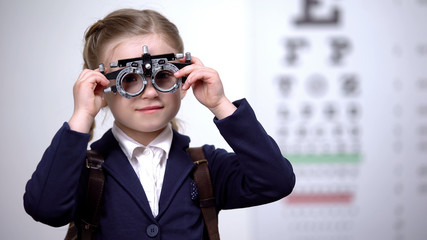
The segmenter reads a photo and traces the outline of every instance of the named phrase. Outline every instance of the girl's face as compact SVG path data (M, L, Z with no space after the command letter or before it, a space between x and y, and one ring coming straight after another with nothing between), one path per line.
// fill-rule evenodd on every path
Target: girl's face
M160 93L152 86L151 79L147 79L148 83L141 95L128 99L119 94L105 93L105 100L115 118L115 122L119 128L125 132L126 134L142 144L146 145L150 142L164 130L167 125L176 115L180 107L181 99L186 95L181 89L172 93ZM171 47L159 36L155 34L139 36L134 37L120 38L112 42L107 46L105 51L106 55L101 58L106 65L112 62L116 62L121 59L141 57L142 53L142 46L146 44L151 55L155 55L169 53L176 53L176 50Z

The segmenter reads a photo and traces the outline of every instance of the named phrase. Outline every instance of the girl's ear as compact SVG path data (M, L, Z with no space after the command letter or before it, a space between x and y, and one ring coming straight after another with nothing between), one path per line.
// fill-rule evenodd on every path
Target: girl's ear
M186 96L187 90L183 90L181 86L180 90L181 92L181 100Z
M105 96L103 96L102 99L102 108L109 106L108 105L107 101L105 100Z

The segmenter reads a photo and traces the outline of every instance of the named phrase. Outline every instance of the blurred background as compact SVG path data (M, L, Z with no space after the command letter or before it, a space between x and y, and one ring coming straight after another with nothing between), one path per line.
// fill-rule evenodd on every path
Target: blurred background
M283 239L302 240L357 240L362 239L427 240L427 31L424 25L427 21L427 0L358 0L295 0L175 1L169 0L147 1L126 0L60 1L4 1L0 1L0 62L2 89L0 96L1 114L0 131L2 135L0 170L1 210L0 239L63 239L67 228L53 228L34 221L23 209L22 198L26 184L54 134L73 112L72 87L82 68L83 35L87 27L113 10L125 7L154 9L162 13L178 26L185 44L185 49L219 72L224 84L226 94L232 101L246 97L254 108L261 123L277 141L286 157L293 163L297 177L297 184L293 193L288 197L272 204L246 209L222 211L220 215L220 231L222 239L275 240ZM192 137L192 147L208 143L230 150L212 123L212 114L197 102L191 94L187 94L178 117L183 121L182 132ZM107 112L101 112L97 118L96 139L110 127L113 119Z

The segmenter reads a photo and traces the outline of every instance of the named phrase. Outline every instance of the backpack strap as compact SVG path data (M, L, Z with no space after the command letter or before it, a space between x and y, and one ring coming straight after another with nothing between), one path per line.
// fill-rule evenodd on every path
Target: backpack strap
M104 160L102 156L93 150L87 150L86 167L89 168L89 177L87 191L82 213L81 224L81 240L95 240L100 218L102 197L105 179L105 176L102 169L102 164ZM187 151L195 164L195 170L193 173L193 177L199 193L199 201L205 224L210 240L219 240L218 222L218 218L215 205L215 200L208 166L208 162L205 158L203 150L200 146L199 148L188 148ZM76 239L77 232L74 223L71 223L65 239Z
M208 166L208 162L205 157L202 147L196 148L188 148L187 151L195 164L195 169L193 173L193 177L197 187L199 195L199 201L205 224L210 240L218 240L220 239L218 227L218 218L216 210L215 201L210 174Z
M102 169L102 164L104 161L103 156L92 150L87 150L86 166L89 170L89 174L88 185L84 204L82 214L81 221L81 240L92 240L96 239L96 232L98 228L101 212L101 204L102 198L105 179L104 173Z

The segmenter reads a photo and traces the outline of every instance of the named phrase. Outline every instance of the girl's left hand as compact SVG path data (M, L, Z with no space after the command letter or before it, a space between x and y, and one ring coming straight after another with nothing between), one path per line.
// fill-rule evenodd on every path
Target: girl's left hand
M217 118L220 119L224 118L232 114L237 108L226 98L221 80L217 72L213 69L204 66L202 62L198 58L192 57L192 64L186 67L175 73L175 77L179 78L187 76L187 79L182 87L183 90L185 91L192 87L193 93L197 100L205 106L211 111L212 111Z

